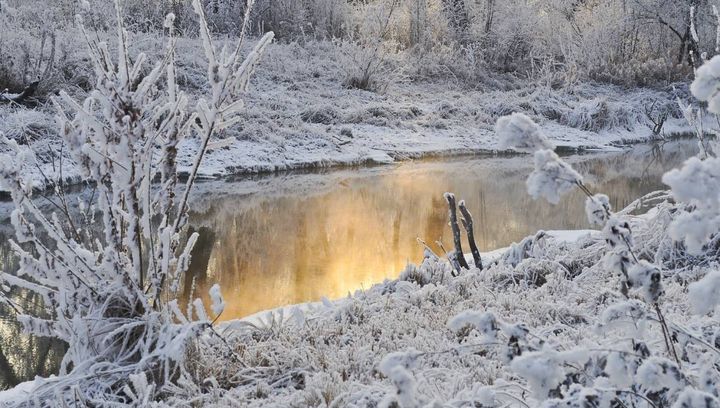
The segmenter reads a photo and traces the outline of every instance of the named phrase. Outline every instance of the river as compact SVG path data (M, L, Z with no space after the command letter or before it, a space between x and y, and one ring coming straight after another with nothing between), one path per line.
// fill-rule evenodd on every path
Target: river
M481 252L502 248L542 229L548 230L589 228L584 211L584 197L579 191L570 194L556 206L528 197L524 180L532 169L531 156L441 158L381 166L295 172L199 183L192 198L191 229L200 233L184 288L186 297L193 286L195 295L205 297L210 286L219 282L227 305L222 320L241 318L259 311L286 305L341 297L384 280L396 278L408 263L421 261L423 250L418 237L442 252L435 242L440 240L446 249L452 249L452 240L443 193L449 191L465 201L475 219L476 239ZM660 180L663 173L677 166L698 150L694 141L678 140L660 144L642 144L622 151L570 155L565 158L582 174L591 190L608 194L614 209L620 209L644 194L664 188ZM8 309L0 305L0 390L39 374L46 375L56 371L63 352L63 344L23 335ZM16 264L6 242L13 232L7 221L10 203L0 203L0 268L11 272ZM29 306L37 305L39 301L15 290L15 300Z

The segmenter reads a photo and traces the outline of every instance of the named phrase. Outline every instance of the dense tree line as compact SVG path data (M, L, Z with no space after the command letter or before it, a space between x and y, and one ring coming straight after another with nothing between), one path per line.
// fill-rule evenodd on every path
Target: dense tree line
M425 77L434 75L433 65L440 65L458 77L476 78L476 72L510 72L521 77L558 79L565 83L588 79L631 85L667 83L687 78L700 63L704 55L711 56L716 53L717 20L714 0L506 0L256 0L252 11L250 32L257 35L273 30L280 42L335 41L358 46L366 52L357 59L365 61L385 61L387 55L402 55L406 66L422 68L429 72ZM57 33L76 26L75 15L81 13L87 26L100 30L109 30L114 24L113 0L60 0L51 4L38 0L0 0L0 17L6 27L17 27L26 32L21 35L20 49L0 46L0 83L12 84L12 77L21 74L25 85L31 81L18 66L38 59L38 44L55 44ZM197 24L192 15L190 0L122 0L129 29L136 32L158 32L167 13L174 13L180 33L193 37L197 35ZM221 35L236 35L241 29L248 0L204 0L212 32ZM5 44L17 44L9 30L0 36ZM358 69L363 77L365 70L361 61Z

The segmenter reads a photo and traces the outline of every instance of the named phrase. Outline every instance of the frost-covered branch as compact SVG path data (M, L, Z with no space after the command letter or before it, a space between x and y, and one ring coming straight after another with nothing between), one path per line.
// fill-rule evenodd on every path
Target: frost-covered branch
M41 296L48 318L19 312L18 319L28 333L60 339L69 344L59 379L37 383L32 399L59 398L72 405L77 399L99 403L130 403L143 391L153 400L167 392L174 381L193 381L184 364L187 347L217 319L225 307L219 285L211 289L213 317L208 315L201 302L193 300L184 314L175 301L182 277L188 270L197 234L190 235L184 244L188 197L209 142L216 131L237 123L243 106L240 96L247 88L251 74L274 35L267 33L245 59L240 56L241 38L234 53L215 49L199 0L194 2L207 57L210 96L195 103L176 85L174 15L168 15L164 24L170 34L164 57L146 69L147 55L130 56L120 1L115 1L117 20L117 54L113 59L108 45L82 28L97 79L96 87L81 104L64 92L54 102L58 110L57 120L66 149L95 191L90 202L81 202L79 213L70 209L62 191L58 189L60 215L43 213L34 201L33 185L24 169L36 161L31 150L3 137L2 141L11 151L0 159L0 183L11 193L15 208L11 217L18 241L11 244L21 263L17 274L0 273L3 292L16 286ZM202 142L180 200L176 200L178 146L183 140L197 135ZM102 237L88 233L96 213L102 224ZM159 188L152 188L156 178L161 182ZM6 302L6 295L0 292L0 301Z

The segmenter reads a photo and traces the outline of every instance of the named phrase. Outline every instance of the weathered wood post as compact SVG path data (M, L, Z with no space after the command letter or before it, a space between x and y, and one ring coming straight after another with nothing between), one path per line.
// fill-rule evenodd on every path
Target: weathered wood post
M474 236L474 222L472 216L466 207L464 199L459 202L459 208L463 218L461 220L466 230L471 251L474 260L475 266L479 269L483 269L482 262L480 252L476 244Z
M455 197L453 193L445 193L444 195L449 207L450 225L453 233L453 237L456 259L460 266L465 269L469 269L469 265L465 259L462 247L460 230L457 219L457 213Z

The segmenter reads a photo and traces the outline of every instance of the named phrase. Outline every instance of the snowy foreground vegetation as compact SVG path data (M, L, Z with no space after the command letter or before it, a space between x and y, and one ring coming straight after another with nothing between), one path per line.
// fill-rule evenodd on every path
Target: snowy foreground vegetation
M214 137L248 119L242 112L250 77L274 37L271 31L249 46L243 43L252 18L250 13L241 21L236 42L214 40L200 0L192 3L202 45L207 85L203 97L181 90L179 32L189 14L168 14L163 21L168 41L159 59L129 52L130 35L118 17L114 48L77 21L89 48L95 81L82 103L65 91L54 99L58 136L77 174L94 188L90 201L80 203L80 216L71 211L62 187L64 162L58 158L54 196L44 196L36 177L44 174L32 146L2 135L0 183L13 199L14 250L21 263L17 274L0 273L0 302L12 309L28 333L64 340L69 346L58 376L37 379L0 394L0 402L8 406L282 406L381 407L720 407L720 161L712 130L704 127L720 115L720 56L703 62L690 89L704 107L682 105L679 113L697 133L701 154L663 177L670 191L650 194L625 209L611 209L607 195L589 190L580 174L554 152L556 143L525 113L503 112L494 127L494 146L533 154L535 168L527 179L528 194L557 204L569 190L580 189L587 195L586 215L600 230L579 232L540 232L505 250L465 257L459 247L442 258L428 250L421 265L409 265L400 277L335 302L271 312L247 320L216 324L225 307L221 287L212 286L210 311L198 299L181 305L176 297L198 234L186 235L188 198L208 151L228 146ZM45 309L37 315L18 306L8 294L17 289L42 297ZM693 24L681 51L698 51L698 34ZM51 200L56 210L50 214L39 209L36 199ZM452 224L457 224L453 194L447 194ZM465 225L471 220L458 202ZM182 150L183 143L194 143L195 149ZM464 36L461 20L454 29ZM123 13L116 0L117 17Z

